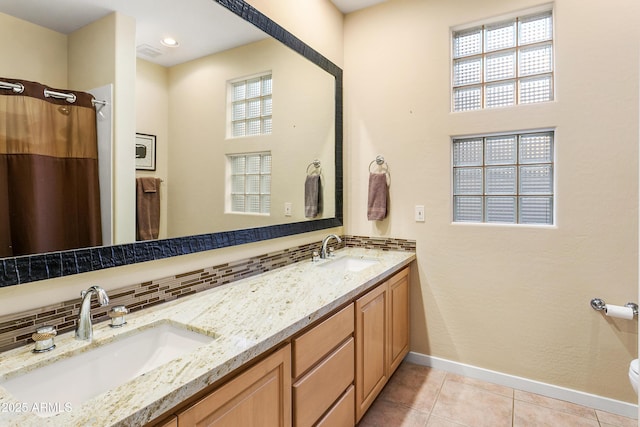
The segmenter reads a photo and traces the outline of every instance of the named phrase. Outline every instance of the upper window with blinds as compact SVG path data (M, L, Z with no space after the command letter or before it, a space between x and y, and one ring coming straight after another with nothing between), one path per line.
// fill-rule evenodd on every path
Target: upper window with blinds
M236 80L229 83L230 112L229 136L233 138L239 137L271 134L272 130L272 76L270 72L252 78L240 80Z
M452 32L452 109L456 112L543 102L553 100L553 29L552 12L548 11L519 17L506 21L483 25Z

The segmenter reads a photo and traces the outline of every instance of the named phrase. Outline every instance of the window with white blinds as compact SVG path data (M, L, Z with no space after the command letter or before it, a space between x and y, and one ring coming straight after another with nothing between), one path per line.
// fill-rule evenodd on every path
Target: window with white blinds
M272 130L272 75L270 73L244 80L237 80L229 83L230 87L229 94L231 107L230 110L230 137L239 137L271 134Z
M228 187L229 191L228 198L228 211L235 213L270 214L271 166L272 157L270 153L252 153L250 154L227 155L228 168L230 181Z
M453 139L453 222L529 224L553 224L554 186L553 174L554 162L554 133L550 131L502 135L489 135L476 137Z
M484 25L452 32L453 55L452 64L452 108L455 112L542 102L553 100L553 25L551 10L492 24Z

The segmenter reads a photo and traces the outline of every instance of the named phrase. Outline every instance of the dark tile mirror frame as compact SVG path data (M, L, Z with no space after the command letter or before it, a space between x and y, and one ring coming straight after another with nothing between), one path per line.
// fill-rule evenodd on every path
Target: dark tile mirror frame
M341 226L343 222L343 181L342 158L343 144L342 70L322 55L243 0L212 0L265 32L300 54L335 77L335 217L301 222L167 239L91 248L0 259L0 287L10 286L137 263L266 240Z

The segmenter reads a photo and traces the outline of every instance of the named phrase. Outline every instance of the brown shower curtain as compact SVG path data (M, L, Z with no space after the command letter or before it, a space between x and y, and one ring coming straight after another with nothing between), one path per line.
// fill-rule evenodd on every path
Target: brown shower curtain
M0 77L0 81L24 84L24 91L19 94L7 89L0 89L0 257L15 256L102 245L98 169L96 113L88 93L49 88L37 83ZM73 104L63 99L44 97L44 89L66 93L73 93L77 98Z

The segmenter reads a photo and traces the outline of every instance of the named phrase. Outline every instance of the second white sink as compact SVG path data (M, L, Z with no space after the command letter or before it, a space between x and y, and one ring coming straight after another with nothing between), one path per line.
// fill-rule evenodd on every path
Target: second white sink
M331 269L339 271L346 271L357 272L363 270L376 264L378 264L379 261L375 259L360 257L348 256L344 256L327 262L321 265L322 269L323 268Z
M63 411L77 409L85 401L91 398L127 382L193 350L214 340L214 338L167 323L160 323L150 328L137 331L133 334L68 358L0 382L0 386L4 387L14 398L22 403L35 404L46 402L54 409L50 411L36 411L39 416L50 416Z

